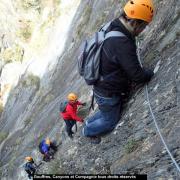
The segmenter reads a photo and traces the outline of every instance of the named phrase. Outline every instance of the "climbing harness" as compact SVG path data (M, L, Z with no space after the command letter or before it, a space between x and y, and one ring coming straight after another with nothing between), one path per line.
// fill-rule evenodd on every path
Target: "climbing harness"
M147 100L151 115L155 124L157 130L161 139L161 141L162 141L165 148L169 155L176 167L179 172L180 172L180 168L176 161L172 155L168 147L167 146L165 141L161 133L157 123L156 119L152 110L152 108L150 102L148 90L148 87L146 83L145 88L145 92ZM139 62L141 66L142 68L143 66L141 62L139 50L139 41L138 43L138 47L137 45L138 49L137 51L138 57Z

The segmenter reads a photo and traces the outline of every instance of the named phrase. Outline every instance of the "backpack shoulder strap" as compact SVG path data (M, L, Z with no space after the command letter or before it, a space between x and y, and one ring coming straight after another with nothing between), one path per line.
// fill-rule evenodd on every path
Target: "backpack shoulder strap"
M105 36L105 40L109 38L110 37L123 37L127 36L122 33L123 32L117 31L112 31L108 32Z
M107 30L111 24L113 22L111 21L107 23L99 30L102 31L107 31Z

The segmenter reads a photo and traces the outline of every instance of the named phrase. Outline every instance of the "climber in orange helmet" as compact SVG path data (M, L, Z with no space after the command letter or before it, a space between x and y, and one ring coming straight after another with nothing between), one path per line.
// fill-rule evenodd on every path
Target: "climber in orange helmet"
M25 160L26 162L23 167L24 167L24 169L27 173L28 174L28 178L31 179L34 175L36 171L37 166L34 161L32 157L31 156L27 156L26 158L25 156Z
M70 138L74 138L73 137L74 132L72 131L72 127L77 124L76 123L77 121L79 122L83 122L83 119L77 116L77 107L80 105L84 106L87 104L85 103L81 103L78 99L77 95L74 93L69 93L67 97L68 100L69 101L64 104L63 110L61 110L60 116L62 116L64 120L64 121L66 124L66 129L67 133Z
M152 0L129 0L123 9L119 17L113 20L110 24L107 32L118 31L124 35L120 37L111 37L106 40L103 44L100 60L100 75L104 78L102 81L98 81L93 87L94 96L98 105L99 109L93 116L87 119L83 128L82 134L89 139L91 143L97 144L101 142L101 136L107 133L112 131L116 126L120 118L122 110L122 105L124 101L128 96L132 90L132 86L140 84L150 81L154 73L151 69L147 68L143 68L140 66L136 52L136 46L135 37L139 35L152 20L154 13L154 9Z

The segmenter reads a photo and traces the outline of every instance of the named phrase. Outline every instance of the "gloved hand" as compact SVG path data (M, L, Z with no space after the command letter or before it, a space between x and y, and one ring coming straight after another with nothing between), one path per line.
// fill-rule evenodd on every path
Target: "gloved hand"
M51 156L50 155L49 152L46 152L45 155L47 157Z
M47 151L44 155L43 160L47 162L50 160L50 156L48 152Z
M82 106L86 106L86 103L82 103Z

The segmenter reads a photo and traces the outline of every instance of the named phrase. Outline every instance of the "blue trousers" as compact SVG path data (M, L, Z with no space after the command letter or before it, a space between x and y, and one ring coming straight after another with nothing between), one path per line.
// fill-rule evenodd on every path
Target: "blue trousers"
M117 124L120 119L121 113L121 107L122 105L120 96L107 97L103 97L94 93L95 98L99 108L99 111L95 113L92 117L88 118L83 128L83 135L88 137L93 136L102 135L107 133L111 131L115 128Z

